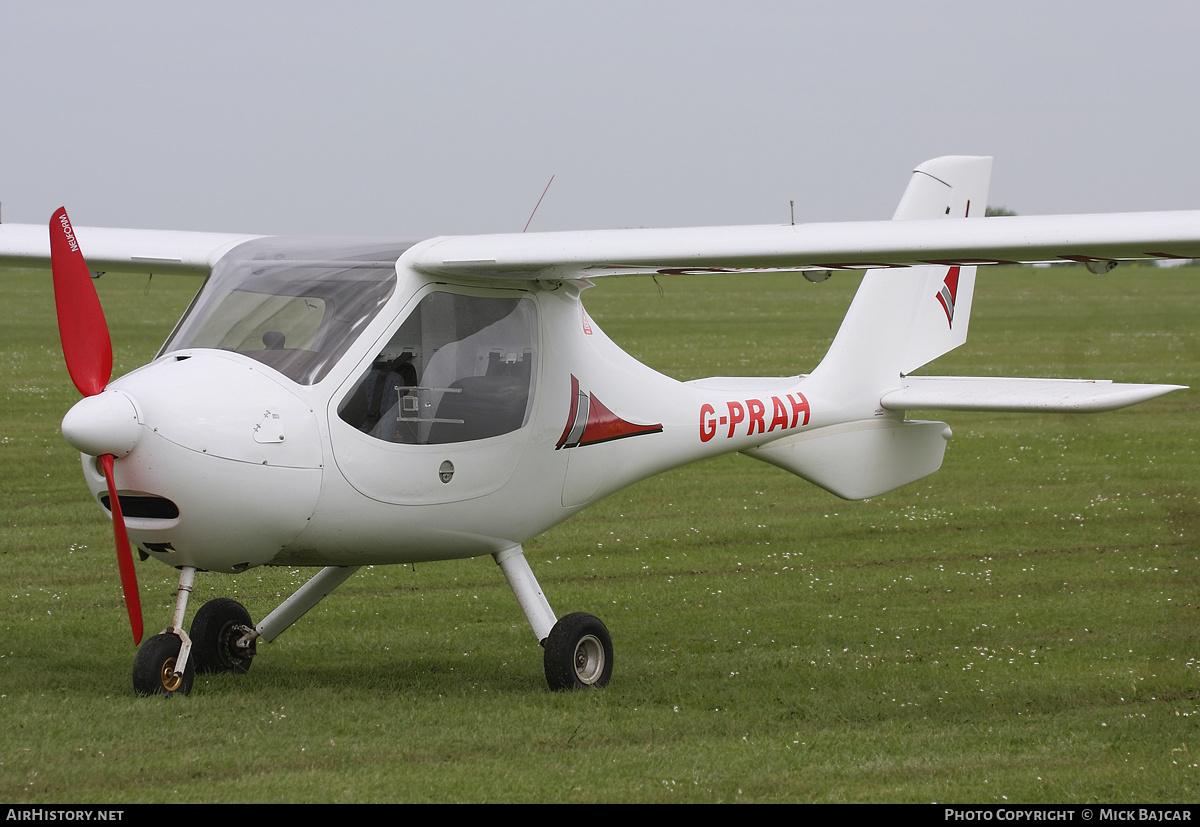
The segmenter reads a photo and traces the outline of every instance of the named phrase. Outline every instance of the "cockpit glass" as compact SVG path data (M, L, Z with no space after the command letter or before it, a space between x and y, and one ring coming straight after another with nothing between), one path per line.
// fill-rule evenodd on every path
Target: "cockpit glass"
M339 418L364 433L387 442L420 445L455 443L500 436L523 427L529 420L536 378L537 318L535 301L525 296L472 296L438 291L427 294L384 347L339 407Z
M396 286L395 260L417 241L389 239L298 239L275 237L247 241L221 259L159 355L190 348L214 348L238 352L274 368L300 384L308 385L320 381L392 295Z

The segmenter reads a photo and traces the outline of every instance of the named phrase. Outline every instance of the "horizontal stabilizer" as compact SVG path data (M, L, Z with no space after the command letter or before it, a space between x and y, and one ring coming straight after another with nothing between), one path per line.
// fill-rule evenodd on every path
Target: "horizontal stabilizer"
M881 399L881 406L890 410L988 411L1056 412L1065 413L1109 411L1133 405L1185 387L1177 385L1115 383L1109 380L1078 380L986 377L903 377L902 388L885 393Z

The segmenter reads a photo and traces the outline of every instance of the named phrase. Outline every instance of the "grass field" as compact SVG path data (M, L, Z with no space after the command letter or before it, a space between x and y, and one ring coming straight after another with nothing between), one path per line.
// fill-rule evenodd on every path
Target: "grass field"
M60 418L76 397L59 354L48 275L0 271L7 320L0 330L0 450L4 472L0 567L0 800L11 803L506 801L603 802L1197 802L1200 798L1200 531L1197 391L1178 392L1132 409L1089 417L947 414L955 435L940 473L868 502L844 502L773 467L737 455L687 467L621 492L527 545L528 557L556 612L592 611L613 631L616 671L603 692L552 694L544 686L540 651L498 569L489 559L362 571L274 643L262 647L249 675L199 678L190 698L134 698L128 677L134 654L122 606L109 525L86 494L77 457L57 433ZM981 273L970 342L927 369L928 373L1055 376L1200 384L1200 271L1125 266L1102 278L1078 269L995 269ZM788 275L748 279L693 277L660 280L610 280L585 295L591 315L631 353L673 376L796 373L816 365L849 303L857 279L840 275L818 286ZM107 277L97 282L114 335L117 375L150 359L199 284L189 279ZM271 569L199 577L192 607L216 595L235 596L259 619L309 573ZM175 573L151 562L138 564L149 634L170 620Z

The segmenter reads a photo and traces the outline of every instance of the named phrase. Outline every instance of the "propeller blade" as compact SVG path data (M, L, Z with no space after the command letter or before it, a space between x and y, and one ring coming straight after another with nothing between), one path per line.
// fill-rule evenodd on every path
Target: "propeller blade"
M112 370L112 348L106 321L86 263L64 208L60 208L52 216L49 226L51 258L59 330L65 359L69 373L78 390L85 396L92 396L100 393L108 383Z
M106 477L121 581L130 622L135 644L140 644L143 633L143 623L138 586L131 549L116 489L114 477L114 455L106 454L99 457Z
M101 393L111 377L112 367L111 340L100 302L65 208L58 208L49 222L51 260L60 337L69 374L80 393L87 397ZM104 454L99 457L107 482L120 577L135 644L141 643L143 624L139 593L131 549L114 479L114 455Z

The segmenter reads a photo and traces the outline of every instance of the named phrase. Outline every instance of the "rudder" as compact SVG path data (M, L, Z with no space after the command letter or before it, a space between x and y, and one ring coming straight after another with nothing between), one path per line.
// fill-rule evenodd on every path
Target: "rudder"
M880 393L899 386L899 378L966 342L975 279L975 267L932 263L928 266L868 271L825 358L812 374L812 379L823 379L853 406L877 406ZM982 216L985 209L992 162L991 157L947 156L920 164L915 170L892 220L920 220Z
M779 466L845 499L873 497L935 472L941 465L950 430L943 422L905 421L887 412L881 400L884 394L902 388L904 376L965 342L972 301L976 267L932 262L927 266L868 270L827 354L805 383L845 416L845 421L790 436L744 451L748 456ZM892 219L921 220L980 216L985 209L991 166L991 157L947 156L918 165Z

